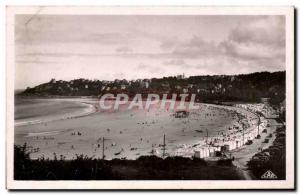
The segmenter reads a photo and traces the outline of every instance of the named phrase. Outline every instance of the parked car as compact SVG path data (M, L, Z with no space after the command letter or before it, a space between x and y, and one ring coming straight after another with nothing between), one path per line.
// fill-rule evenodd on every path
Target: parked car
M246 143L246 145L250 145L254 142L252 140L248 140Z
M271 138L272 138L272 133L270 133L268 137Z

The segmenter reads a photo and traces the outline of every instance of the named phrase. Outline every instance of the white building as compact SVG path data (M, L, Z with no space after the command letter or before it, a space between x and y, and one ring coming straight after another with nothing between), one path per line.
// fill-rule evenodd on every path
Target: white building
M122 90L125 90L126 89L126 85L122 84L121 87Z

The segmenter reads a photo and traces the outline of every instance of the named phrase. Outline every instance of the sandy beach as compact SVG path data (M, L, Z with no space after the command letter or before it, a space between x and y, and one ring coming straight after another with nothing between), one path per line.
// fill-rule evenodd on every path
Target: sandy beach
M154 106L147 110L122 110L111 112L93 112L86 107L81 108L72 112L63 111L57 115L50 113L50 119L45 118L38 123L28 123L21 125L18 123L15 127L15 144L22 144L26 143L34 149L31 158L36 158L43 157L47 158L62 157L68 159L76 158L76 154L83 154L90 157L101 158L102 154L103 137L105 138L104 145L105 159L120 158L134 159L142 155L149 155L152 150L157 155L161 157L162 153L163 135L166 134L166 151L168 155L175 155L175 152L183 145L192 145L197 143L206 139L207 133L209 137L218 136L227 132L230 127L237 123L238 118L237 113L242 113L250 115L254 118L253 114L243 109L239 108L204 104L200 104L200 109L191 111L189 118L174 118L174 110L163 110ZM78 104L94 105L97 110L95 99L88 99L75 98L73 99L56 99L52 101L63 101L64 105L69 104L80 105ZM25 120L31 120L34 118L29 117ZM83 113L81 116L77 113Z

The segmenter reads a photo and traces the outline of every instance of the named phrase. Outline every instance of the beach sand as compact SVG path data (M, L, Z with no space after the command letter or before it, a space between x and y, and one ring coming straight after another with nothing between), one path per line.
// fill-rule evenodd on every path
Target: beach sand
M38 123L32 124L28 123L15 126L15 144L21 145L25 143L35 149L30 158L38 158L43 156L46 158L54 158L54 153L59 159L61 154L67 159L71 159L82 154L90 157L101 158L103 149L102 144L105 137L104 145L105 159L120 158L134 159L142 155L149 155L152 149L156 150L156 155L161 156L162 154L163 135L166 134L166 152L171 156L179 146L183 144L194 144L205 138L207 129L209 136L215 136L222 132L226 132L231 125L237 121L237 117L234 111L241 112L250 113L242 109L238 108L223 106L200 104L200 109L191 111L189 118L174 118L174 110L168 110L160 109L155 106L148 110L125 110L110 112L92 112L92 110L86 110L88 114L78 115L75 110L76 116L72 113L60 115L50 114L51 121L46 117ZM78 102L91 105L94 100L76 99L69 100L63 99L54 101L62 101L78 105ZM71 117L64 117L67 115Z

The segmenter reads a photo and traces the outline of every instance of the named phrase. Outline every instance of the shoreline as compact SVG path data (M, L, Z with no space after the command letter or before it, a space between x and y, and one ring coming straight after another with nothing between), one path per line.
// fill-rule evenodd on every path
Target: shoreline
M86 106L87 104L87 107L85 108L79 109L75 111L68 113L53 119L36 119L26 120L25 118L25 121L17 122L15 121L14 125L15 127L31 125L43 123L48 123L61 120L65 120L70 119L87 116L96 112L97 112L97 108L93 103L77 101L72 101L75 103L73 104L78 104ZM55 98L51 98L50 99L54 101L58 99ZM65 101L69 99L64 98ZM45 98L45 99L49 99L49 98ZM36 98L39 99L41 98ZM84 100L83 98L82 100Z

